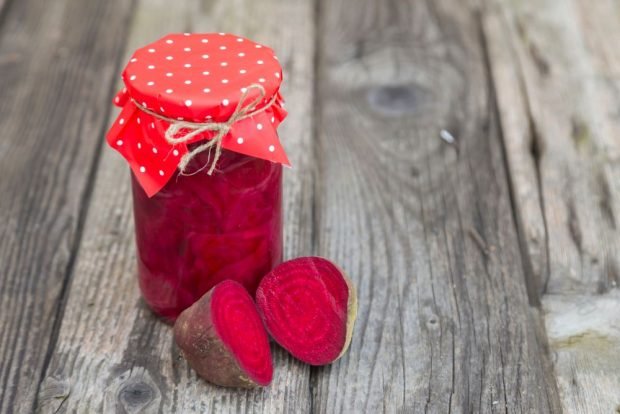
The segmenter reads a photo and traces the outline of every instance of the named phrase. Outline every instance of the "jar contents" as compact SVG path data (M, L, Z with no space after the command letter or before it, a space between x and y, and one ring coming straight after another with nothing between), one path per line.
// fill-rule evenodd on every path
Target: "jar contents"
M160 316L171 321L219 282L229 279L239 282L254 296L261 278L282 261L282 168L280 164L224 150L217 163L217 169L211 176L202 168L209 163L209 151L197 155L188 166L186 175L175 174L160 192L149 198L134 176L132 175L139 281L141 291L148 305Z

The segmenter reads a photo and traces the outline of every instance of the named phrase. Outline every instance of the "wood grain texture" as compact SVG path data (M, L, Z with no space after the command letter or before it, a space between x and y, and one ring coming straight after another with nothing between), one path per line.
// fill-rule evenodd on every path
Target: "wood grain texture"
M468 2L438 1L414 1L326 0L321 2L317 109L318 115L317 252L340 263L358 286L360 309L350 351L332 366L316 369L313 384L314 408L321 413L342 412L346 413L559 412L559 397L549 367L540 314L528 304L520 251L491 86L488 79L478 20Z
M617 221L620 213L620 120L618 113L620 102L620 53L617 48L620 37L620 6L614 1L532 1L512 2L500 0L488 2L484 15L484 30L498 103L516 214L519 222L526 260L530 265L530 291L537 296L543 293L542 304L564 411L568 413L611 412L619 409L618 356L620 352L618 333L620 234Z
M40 412L169 413L237 412L309 412L309 368L291 358L283 350L274 348L276 373L272 385L262 390L242 391L211 386L197 377L174 348L171 328L155 318L145 307L139 297L135 275L135 256L130 186L128 169L121 157L106 148L103 154L84 231L84 239L76 260L75 273L57 343L39 397ZM250 37L274 47L284 67L286 104L294 109L279 131L295 169L285 171L286 255L290 257L306 253L311 249L313 182L310 167L313 163L311 142L314 29L312 2L296 0L283 3L271 0L262 2L190 1L171 7L169 0L140 0L136 5L126 56L135 48L172 31L229 31Z
M602 295L545 295L543 302L546 318L546 326L556 368L558 384L565 413L618 413L620 408L620 292L615 290Z
M78 0L61 0L50 2L22 0L1 2L6 8L0 12L0 189L0 381L0 413L26 413L33 409L37 388L56 329L57 317L62 307L61 300L81 233L81 209L87 200L91 183L91 170L102 141L111 93L110 86L115 76L118 52L124 41L126 19L132 6L126 1L85 2Z
M517 212L540 291L551 293L602 293L620 284L620 141L620 119L618 111L620 104L620 50L616 47L620 42L620 4L611 0L592 2L586 0L502 1L489 1L484 34L489 44L491 66L498 99Z

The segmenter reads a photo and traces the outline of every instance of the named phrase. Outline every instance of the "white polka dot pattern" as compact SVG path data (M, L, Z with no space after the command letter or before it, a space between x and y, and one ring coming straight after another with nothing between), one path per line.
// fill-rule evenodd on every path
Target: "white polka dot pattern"
M217 34L171 34L135 52L122 75L131 97L139 102L145 102L149 108L164 108L165 113L190 120L201 121L210 113L215 121L223 121L229 117L241 96L240 89L251 84L259 84L264 87L267 97L273 96L279 89L281 82L281 68L272 50L240 37L228 34L221 35ZM229 108L223 108L220 104L226 98L231 104ZM189 99L195 103L190 109L183 103ZM207 87L213 92L207 96L200 93Z
M125 157L145 191L151 196L159 191L174 174L182 156L188 152L186 144L170 145L163 137L170 123L139 110L133 101L168 118L192 122L224 122L232 115L243 95L248 93L242 106L259 97L257 88L248 88L255 83L265 89L265 95L256 108L261 109L275 97L273 104L254 116L236 122L222 141L222 148L286 165L290 164L277 136L277 127L286 116L279 90L282 79L281 67L271 49L241 37L223 33L193 34L186 33L169 35L135 52L122 74L126 86L114 99L115 104L123 108L107 135L108 143ZM213 133L206 133L193 138L189 144L211 138ZM140 150L145 145L153 150Z

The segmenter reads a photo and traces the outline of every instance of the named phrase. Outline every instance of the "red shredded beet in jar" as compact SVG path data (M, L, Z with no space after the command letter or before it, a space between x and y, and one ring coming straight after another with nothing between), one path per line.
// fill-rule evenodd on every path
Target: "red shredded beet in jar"
M210 161L208 151L195 157L188 167L189 175L176 174L162 189L150 199L132 174L139 282L144 299L154 312L168 320L173 320L183 311L219 282L226 279L236 280L254 295L261 278L282 260L282 165L224 150L218 161L216 173L208 175L205 170L195 173Z

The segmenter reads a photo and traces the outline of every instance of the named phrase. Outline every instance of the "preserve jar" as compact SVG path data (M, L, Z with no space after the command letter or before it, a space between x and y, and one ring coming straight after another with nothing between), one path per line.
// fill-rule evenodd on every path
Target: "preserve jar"
M131 169L139 286L144 300L155 313L171 321L216 284L226 279L237 280L254 296L260 279L282 260L282 165L290 164L277 136L277 127L286 115L279 89L282 78L281 68L272 49L238 36L219 34L171 34L136 51L123 72L124 87L114 99L122 109L107 135L107 143L125 158Z

